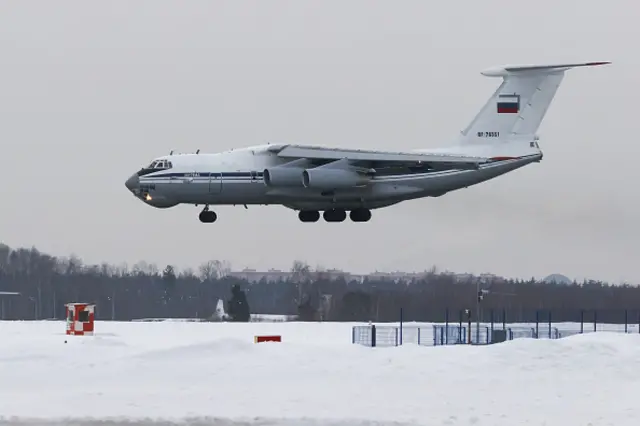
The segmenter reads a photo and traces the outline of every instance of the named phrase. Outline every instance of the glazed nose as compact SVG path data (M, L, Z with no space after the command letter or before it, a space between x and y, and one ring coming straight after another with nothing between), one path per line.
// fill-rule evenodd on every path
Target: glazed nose
M125 182L125 187L131 191L137 190L139 187L139 178L137 174L134 174L128 178Z

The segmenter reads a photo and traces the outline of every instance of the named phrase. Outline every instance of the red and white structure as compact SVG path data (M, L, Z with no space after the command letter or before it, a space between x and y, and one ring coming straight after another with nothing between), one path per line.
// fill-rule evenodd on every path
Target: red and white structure
M254 341L255 343L268 342L281 342L282 340L280 335L256 335L258 336L254 336Z
M88 303L69 303L65 305L66 307L66 335L94 335L94 319L95 305Z

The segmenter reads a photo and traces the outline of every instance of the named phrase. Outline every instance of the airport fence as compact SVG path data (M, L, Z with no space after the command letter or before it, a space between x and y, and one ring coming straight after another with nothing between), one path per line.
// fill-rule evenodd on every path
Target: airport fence
M473 321L467 310L464 322L462 314L458 323L407 323L403 321L401 309L399 323L393 324L380 324L358 325L352 327L352 343L373 347L396 346L404 344L414 344L426 346L454 345L461 344L486 345L521 338L550 339L557 339L573 335L601 331L628 333L640 333L640 317L634 325L628 321L629 315L624 311L625 320L618 323L602 323L597 321L597 312L592 312L591 321L585 322L586 315L584 310L580 315L580 321L574 322L552 322L552 316L550 312L540 311L536 312L534 322L508 323L504 317L497 323L493 321L493 314L489 323Z

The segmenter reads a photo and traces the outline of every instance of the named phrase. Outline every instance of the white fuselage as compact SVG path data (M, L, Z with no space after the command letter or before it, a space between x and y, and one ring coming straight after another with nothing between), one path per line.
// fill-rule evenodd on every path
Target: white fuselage
M533 146L530 141L524 141L520 144L511 142L498 150L493 146L464 147L464 151L473 155L492 155L498 161L482 165L476 170L421 171L374 176L367 185L341 189L334 191L322 191L305 188L301 176L298 184L281 187L270 187L265 184L262 172L268 168L282 165L288 162L267 150L268 146L260 146L245 148L213 154L176 154L157 158L171 162L171 168L148 172L139 177L142 200L149 205L161 208L171 207L180 204L211 205L281 205L298 210L304 209L325 210L332 208L352 209L360 207L370 209L384 207L406 200L424 197L434 197L488 180L541 159L542 154L537 145ZM453 152L450 147L445 152Z

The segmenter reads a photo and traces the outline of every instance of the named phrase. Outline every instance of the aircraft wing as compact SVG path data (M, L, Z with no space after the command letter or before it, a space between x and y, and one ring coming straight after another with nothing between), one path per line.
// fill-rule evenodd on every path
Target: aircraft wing
M384 167L430 167L440 169L477 169L479 164L489 162L489 158L459 155L412 152L403 152L368 150L321 147L301 145L282 145L271 148L276 153L279 157L291 159L306 159L320 163L325 163L345 159L352 163L373 168Z

